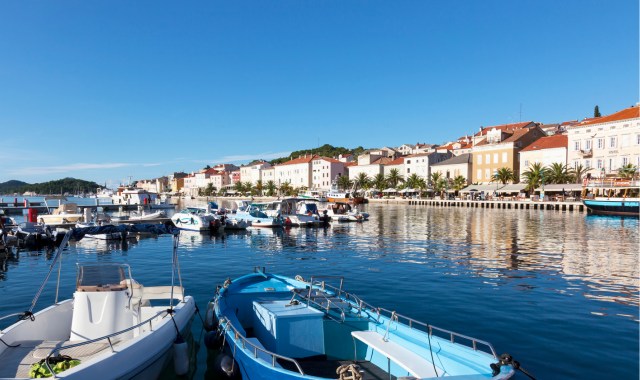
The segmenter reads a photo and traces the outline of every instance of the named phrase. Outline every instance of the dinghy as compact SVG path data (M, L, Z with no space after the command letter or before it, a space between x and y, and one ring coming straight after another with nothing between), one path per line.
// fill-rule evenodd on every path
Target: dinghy
M72 379L133 378L157 378L173 353L176 370L185 374L189 367L183 335L188 333L191 321L195 312L195 302L191 296L185 296L180 277L177 252L178 230L172 226L156 225L122 225L81 228L75 228L68 231L51 261L48 273L27 311L2 317L0 320L17 317L18 321L0 332L0 378L24 379L54 373L56 378ZM80 240L87 234L131 233L148 232L159 234L172 234L174 239L170 278L166 286L144 286L134 280L129 265L110 262L86 263L78 264L74 298L58 302L57 296L60 285L59 280L56 286L56 299L54 304L38 312L33 311L37 301L57 264L62 264L62 251L70 239Z
M217 289L215 297L210 303L205 322L219 338L208 337L207 344L210 348L217 343L225 344L227 356L220 361L224 373L231 376L240 376L245 380L270 379L428 379L442 377L464 380L483 379L507 379L513 375L517 366L508 354L498 356L490 343L417 321L388 310L371 306L342 288L342 278L338 287L333 287L315 277L305 281L302 277L291 278L258 270L254 273L226 282Z

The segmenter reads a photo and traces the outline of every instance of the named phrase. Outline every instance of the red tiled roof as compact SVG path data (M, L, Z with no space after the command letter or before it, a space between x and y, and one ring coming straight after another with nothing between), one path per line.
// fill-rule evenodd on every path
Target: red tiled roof
M345 162L344 165L345 163L345 167L356 166L358 165L357 162Z
M633 106L628 108L606 116L595 118L586 119L579 124L574 127L581 127L586 125L590 125L603 123L623 120L636 118L640 118L640 108L637 106Z
M399 165L404 163L404 157L399 157L394 160L387 163L384 165Z
M302 156L304 157L299 157L295 159L279 164L278 166L288 165L299 164L308 163L312 161L313 159L319 157L317 156Z
M528 120L527 122L523 122L508 124L493 126L487 127L483 127L482 130L476 133L475 136L481 136L486 135L489 130L498 129L502 131L507 133L512 132L516 130L519 130L528 126L534 122Z
M538 150L547 149L567 147L568 145L568 137L565 135L553 135L540 138L522 150L521 152Z
M325 157L319 156L321 157L315 156L314 155L314 159L318 159L327 161L333 163L340 163L342 162L338 160L333 158Z

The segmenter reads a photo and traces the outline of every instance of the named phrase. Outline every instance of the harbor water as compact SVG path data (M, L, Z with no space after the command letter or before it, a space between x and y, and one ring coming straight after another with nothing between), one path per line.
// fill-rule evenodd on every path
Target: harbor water
M301 275L306 278L316 275L344 276L346 289L358 295L367 302L434 325L491 342L499 354L507 351L530 373L539 379L637 379L639 367L639 252L640 239L638 219L588 216L582 213L540 210L484 209L371 204L362 206L371 214L370 220L362 223L333 223L327 228L256 229L251 231L217 234L181 232L179 254L182 278L187 294L194 295L202 314L218 283L251 272L255 266L290 276ZM146 285L161 285L170 277L171 237L142 237L126 244L98 242L86 239L69 245L63 258L61 297L68 298L73 292L76 262L104 261L130 263L134 278ZM19 251L0 259L0 315L27 310L49 267L51 254L44 250L39 252ZM202 324L196 315L192 329L195 342L190 379L216 379L214 353L207 350L203 343ZM55 286L50 286L42 295L35 310L39 310L52 302L55 296ZM177 378L168 367L162 379ZM519 372L516 379L528 378Z

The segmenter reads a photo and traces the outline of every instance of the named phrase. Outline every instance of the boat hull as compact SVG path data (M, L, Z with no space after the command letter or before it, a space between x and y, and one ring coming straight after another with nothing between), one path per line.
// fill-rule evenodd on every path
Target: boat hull
M640 213L640 201L636 200L623 201L619 200L583 200L583 204L587 207L592 214L598 215L621 216L639 217Z

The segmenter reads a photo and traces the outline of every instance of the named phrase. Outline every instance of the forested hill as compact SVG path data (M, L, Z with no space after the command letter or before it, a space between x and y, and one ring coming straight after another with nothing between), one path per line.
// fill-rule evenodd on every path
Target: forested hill
M21 181L11 180L0 184L0 194L11 194L16 193L21 194L28 191L43 195L48 194L61 194L68 193L70 194L94 192L101 186L94 182L87 181L73 178L65 178L63 179L40 183L30 184Z
M305 155L317 155L327 157L336 157L341 154L353 154L355 157L361 154L366 150L360 146L356 148L352 149L348 149L343 147L337 147L327 144L320 147L311 149L295 151L291 153L290 157L285 157L272 160L270 163L273 165L282 163Z

